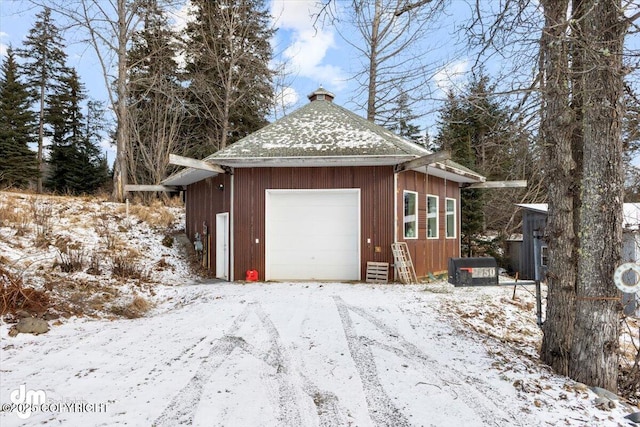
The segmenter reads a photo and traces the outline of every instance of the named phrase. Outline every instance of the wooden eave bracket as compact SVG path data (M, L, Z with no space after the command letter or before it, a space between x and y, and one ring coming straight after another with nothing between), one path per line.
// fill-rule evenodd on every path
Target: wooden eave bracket
M401 172L405 170L413 169L424 166L447 160L451 158L451 153L447 150L432 153L415 159L398 164L394 168L395 173Z
M468 184L462 184L462 188L475 189L490 189L513 188L523 188L527 187L527 180L513 180L511 181L490 181Z
M214 164L201 160L194 159L173 154L169 154L169 163L173 165L183 166L195 169L203 170L216 173L223 174L232 173L232 168L224 168L218 165Z

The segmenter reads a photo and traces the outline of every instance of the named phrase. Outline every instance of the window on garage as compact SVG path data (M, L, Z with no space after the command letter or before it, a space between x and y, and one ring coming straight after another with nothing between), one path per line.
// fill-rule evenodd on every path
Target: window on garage
M438 208L439 200L438 196L432 195L427 195L427 238L433 239L437 239L439 237L438 226L439 228L438 213Z
M404 191L404 238L411 239L417 239L417 224L418 196L416 192L408 191Z
M446 238L456 238L456 199L446 198Z

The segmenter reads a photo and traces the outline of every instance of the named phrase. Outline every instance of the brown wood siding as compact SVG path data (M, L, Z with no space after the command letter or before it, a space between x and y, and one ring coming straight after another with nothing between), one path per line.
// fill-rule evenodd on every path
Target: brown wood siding
M234 278L244 279L246 270L253 269L258 270L260 280L264 280L265 262L265 189L316 189L361 188L361 277L365 278L366 261L393 262L390 246L394 237L393 214L393 167L386 167L338 167L316 168L244 168L235 170L234 209L234 227L232 232L235 236L233 253L234 260ZM381 250L376 253L376 246Z
M418 277L426 277L429 273L436 274L447 271L449 257L460 257L460 241L459 237L460 225L459 183L454 182L413 171L406 171L398 174L397 210L398 220L398 241L406 241ZM418 192L418 239L404 239L404 201L403 194L405 190ZM438 206L439 230L438 239L427 239L427 194L438 196L439 201ZM456 211L457 221L456 239L445 239L446 224L445 217L445 201L447 197L458 200Z
M215 255L216 229L216 214L226 212L230 212L230 202L231 176L227 175L220 175L197 182L188 186L186 193L186 223L185 230L187 235L193 243L196 232L202 235L205 223L208 231L208 236L204 238L210 246L208 253L208 257L205 262L211 271L215 274L215 270L216 260Z

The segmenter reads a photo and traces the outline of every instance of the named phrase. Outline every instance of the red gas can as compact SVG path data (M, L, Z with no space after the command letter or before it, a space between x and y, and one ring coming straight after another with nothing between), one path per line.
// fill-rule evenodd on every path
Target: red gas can
M258 279L258 271L256 270L247 270L246 273L246 281L257 281Z

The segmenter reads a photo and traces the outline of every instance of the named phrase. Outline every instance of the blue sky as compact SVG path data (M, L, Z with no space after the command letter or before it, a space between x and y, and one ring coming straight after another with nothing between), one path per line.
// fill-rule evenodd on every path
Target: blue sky
M286 62L289 74L286 79L290 86L285 92L286 99L294 105L306 102L306 95L321 85L336 94L336 102L347 107L347 103L355 89L354 84L349 78L357 67L352 48L342 40L333 27L317 25L313 16L319 12L317 0L271 0L266 2L274 19L273 24L278 30L272 42L274 53L281 60ZM7 45L19 46L33 24L34 16L40 9L32 9L27 1L15 0L0 0L0 54L5 54ZM91 96L97 99L106 99L106 93L99 65L91 49L83 44L72 41L74 34L68 32L67 49L70 65L76 67ZM444 75L466 69L466 61L458 60L439 76L437 84L446 86ZM188 12L185 7L172 14L177 26L183 24ZM339 0L334 2L338 8L351 3ZM56 22L60 22L55 16Z
M277 61L285 62L288 73L284 79L285 88L281 94L290 109L300 106L307 102L306 96L321 85L336 95L335 102L364 116L365 112L350 101L357 88L356 83L350 78L360 65L352 47L342 39L334 26L324 26L315 19L319 9L318 0L266 0L273 17L273 24L278 30L271 44ZM454 28L457 19L468 13L467 2L454 0L449 8L449 22L434 31L425 42L424 49L428 49L438 66L434 68L432 77L426 84L431 85L433 97L429 105L423 108L430 113L418 122L422 128L432 127L437 117L438 99L443 99L447 88L465 83L465 75L471 67L471 62L464 56L455 41ZM4 55L9 44L18 48L34 22L34 15L40 10L29 5L28 1L18 0L0 0L0 55ZM67 35L67 49L69 64L77 69L92 99L107 101L107 94L100 66L91 48L75 40L79 36L69 31ZM175 10L173 16L175 26L183 26L187 15L187 6ZM344 12L339 8L350 7L350 0L333 0L339 16ZM112 159L113 148L105 141L103 147ZM433 136L434 128L428 131ZM55 16L56 22L62 23Z

